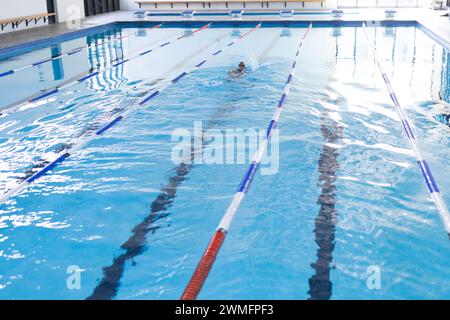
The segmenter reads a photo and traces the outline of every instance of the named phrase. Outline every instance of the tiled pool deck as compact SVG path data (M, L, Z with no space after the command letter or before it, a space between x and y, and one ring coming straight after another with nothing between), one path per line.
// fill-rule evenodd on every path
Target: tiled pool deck
M118 11L89 17L81 20L74 24L60 23L0 34L0 50L33 41L45 39L69 33L78 30L83 30L114 22L151 21L224 21L237 20L226 16L198 16L192 19L186 19L179 16L155 16L144 19L137 19L133 17L133 11ZM388 20L399 21L417 21L449 43L450 43L450 20L448 16L442 16L446 11L435 11L423 8L417 9L404 8L399 8L396 17ZM313 12L330 12L331 8L321 10L305 10L305 14L297 15L291 18L281 18L277 15L254 15L244 16L238 20L246 21L337 21L328 14L306 14ZM377 21L386 20L384 13L384 9L345 9L345 15L337 20L341 21ZM220 10L215 10L212 12L220 12ZM74 29L73 24L78 26Z

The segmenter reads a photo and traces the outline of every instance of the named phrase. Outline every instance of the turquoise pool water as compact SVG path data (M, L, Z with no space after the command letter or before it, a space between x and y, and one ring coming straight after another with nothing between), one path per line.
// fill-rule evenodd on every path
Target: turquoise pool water
M0 60L0 73L91 45L88 49L0 78L1 110L15 110L0 117L0 188L5 191L67 146L86 142L74 155L0 205L0 299L68 299L103 298L132 299L178 299L244 175L249 159L241 163L180 165L172 161L175 129L193 131L195 123L201 121L204 128L265 130L282 93L299 42L306 29L301 27L263 27L240 39L252 26L212 27L178 40L197 28L118 28ZM450 297L449 241L421 175L361 28L313 26L301 53L293 86L279 122L279 161L275 175L257 174L199 298L204 299L433 299ZM371 26L369 31L379 56L413 124L413 128L445 199L450 204L450 151L449 128L434 117L449 112L449 52L415 27ZM40 90L59 86L151 48L159 48L31 104L22 102L38 95ZM206 63L170 86L146 104L137 107L136 101L205 59ZM132 111L121 122L97 138L88 141L89 133L105 124L125 109ZM234 79L226 73L241 60L249 66L246 76ZM101 285L105 273L116 277L106 279L113 294L105 295ZM81 270L74 283L72 270Z

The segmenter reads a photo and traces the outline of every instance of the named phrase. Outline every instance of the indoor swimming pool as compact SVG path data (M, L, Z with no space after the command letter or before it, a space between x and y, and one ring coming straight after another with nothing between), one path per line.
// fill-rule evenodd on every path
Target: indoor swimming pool
M366 36L361 22L341 23L311 23L198 22L114 24L83 35L51 40L45 44L0 53L0 299L177 299L181 296L218 225L238 190L248 190L199 297L205 299L442 299L450 297L449 237L436 204L429 191L439 186L443 202L450 206L450 154L449 123L445 119L450 113L450 52L414 23L368 23ZM253 137L226 139L229 131L258 135L258 146L272 133L265 160L256 173L247 171L255 149L249 142ZM189 142L196 139L195 132L205 133L189 147L188 160L174 161L182 132ZM419 167L409 141L413 135L429 168ZM401 122L393 104L398 97L410 125ZM243 76L233 77L227 72L243 61L247 70ZM234 150L244 149L243 157L226 157ZM271 119L285 103L275 127ZM424 182L430 169L435 180ZM386 73L385 79L376 62L380 63ZM386 84L386 77L392 84L391 93Z

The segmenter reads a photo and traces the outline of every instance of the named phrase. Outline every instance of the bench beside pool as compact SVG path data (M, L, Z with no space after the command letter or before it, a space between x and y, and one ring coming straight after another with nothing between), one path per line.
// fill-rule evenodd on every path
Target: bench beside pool
M243 8L246 8L246 4L253 3L260 3L262 8L269 8L269 3L284 3L284 6L287 7L287 3L302 3L302 6L305 7L305 3L320 3L322 8L324 6L325 0L305 0L303 1L295 0L236 0L143 0L135 2L142 8L142 5L154 5L154 8L158 8L158 4L170 4L171 8L174 8L174 4L185 4L188 9L190 4L202 4L203 8L211 8L211 4L225 4L225 7L228 8L230 4L242 4Z
M55 13L40 13L42 14L37 14L33 15L23 16L12 18L4 19L0 20L0 26L2 31L3 31L5 27L11 24L12 28L14 29L18 27L22 22L25 22L27 27L34 19L34 21L36 25L39 20L43 19L44 23L46 22L49 17L54 16L55 16Z

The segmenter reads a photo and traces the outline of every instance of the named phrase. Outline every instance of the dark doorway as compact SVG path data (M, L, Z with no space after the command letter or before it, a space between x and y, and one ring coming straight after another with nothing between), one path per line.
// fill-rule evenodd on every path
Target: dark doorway
M47 0L47 13L55 13L55 11L54 0ZM51 24L55 23L56 19L55 16L50 16L49 19L49 24Z
M119 10L120 10L120 1L118 0L84 0L85 10L85 15L88 16Z

